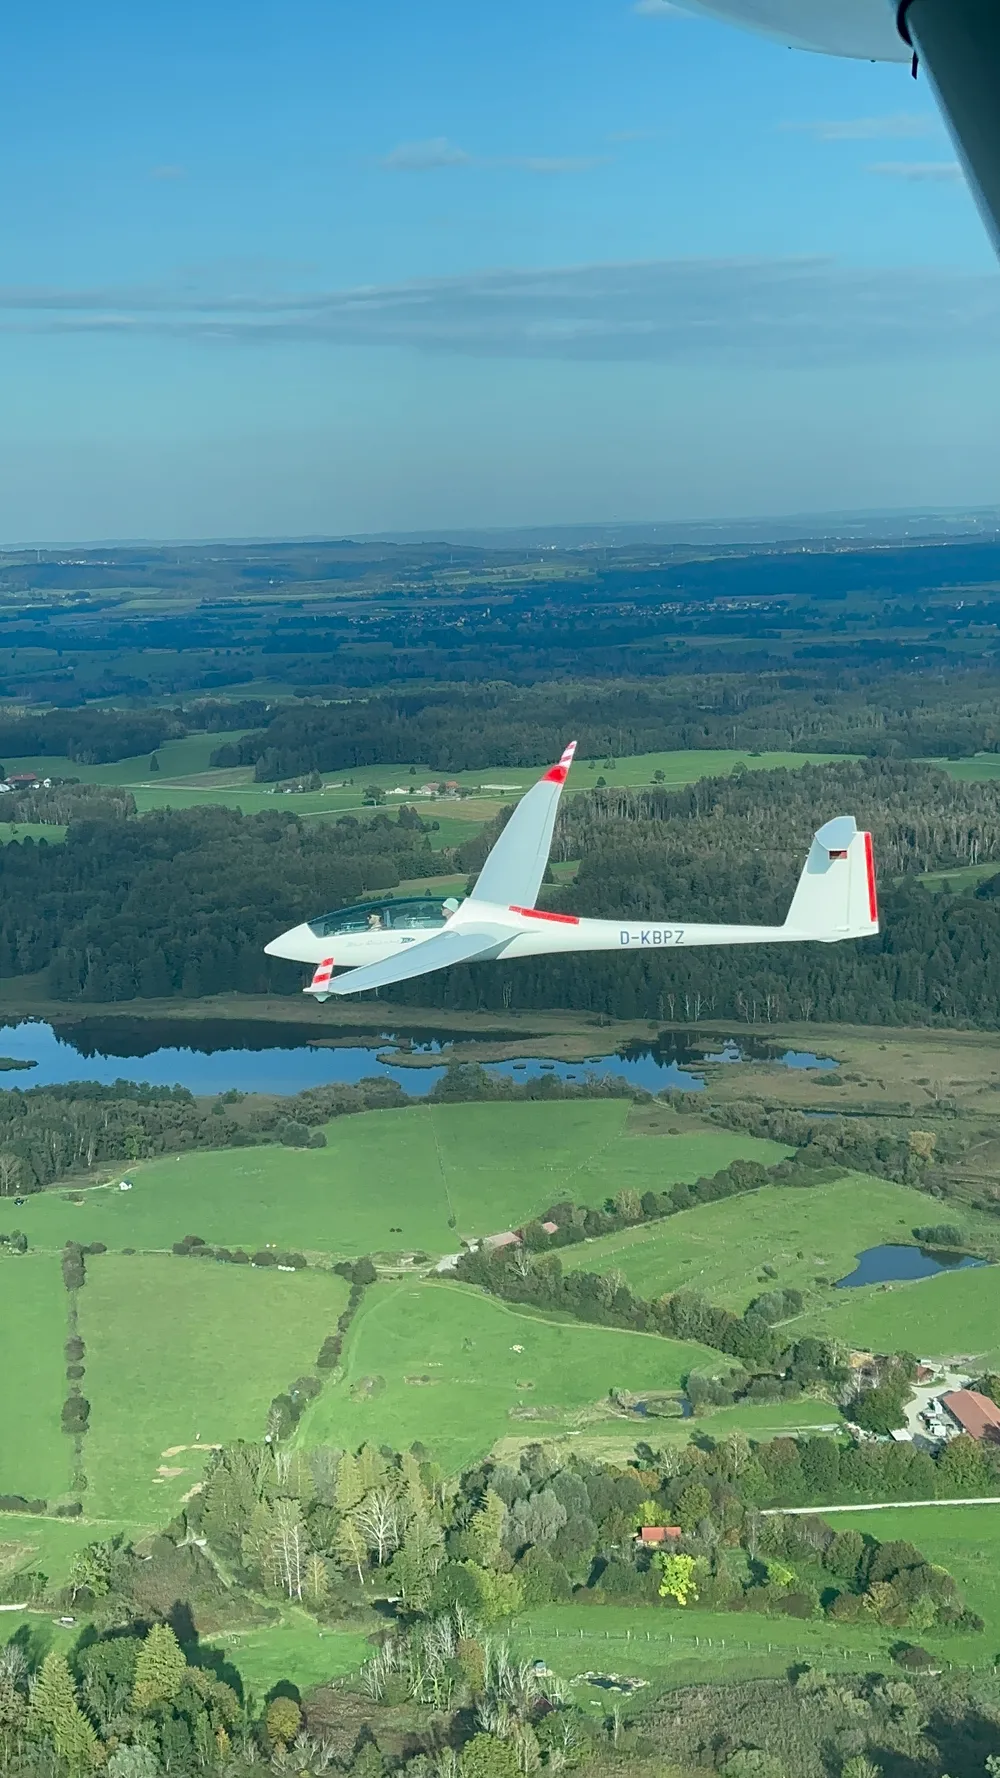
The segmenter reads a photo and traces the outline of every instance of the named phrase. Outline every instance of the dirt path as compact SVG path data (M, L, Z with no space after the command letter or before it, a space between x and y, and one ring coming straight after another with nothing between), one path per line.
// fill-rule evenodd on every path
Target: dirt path
M817 1515L933 1507L954 1507L986 1505L1000 1505L1000 1496L919 1500L912 1500L842 1505L764 1509L761 1516L798 1516Z

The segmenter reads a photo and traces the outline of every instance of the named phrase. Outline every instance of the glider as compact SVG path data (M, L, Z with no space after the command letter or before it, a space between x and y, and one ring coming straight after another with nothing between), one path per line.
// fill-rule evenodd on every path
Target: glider
M572 743L561 758L521 800L489 854L472 891L464 901L417 897L365 902L296 926L266 945L267 954L317 965L307 992L319 1000L376 989L463 963L576 952L618 951L631 954L699 946L841 941L869 937L879 930L872 837L858 829L853 816L836 817L817 831L783 926L700 925L677 919L587 919L535 907L548 858L560 797L577 745Z

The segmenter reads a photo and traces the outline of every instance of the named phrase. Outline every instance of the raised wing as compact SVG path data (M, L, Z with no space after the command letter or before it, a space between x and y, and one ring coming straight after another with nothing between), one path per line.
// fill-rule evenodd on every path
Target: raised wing
M367 991L418 977L459 963L495 956L513 936L511 931L481 926L475 930L446 930L415 944L395 957L353 969L334 979L328 979L318 991L324 998L330 994L340 995Z
M488 856L469 899L488 902L496 906L534 908L548 859L560 797L578 744L574 741L566 749L560 759L520 801Z

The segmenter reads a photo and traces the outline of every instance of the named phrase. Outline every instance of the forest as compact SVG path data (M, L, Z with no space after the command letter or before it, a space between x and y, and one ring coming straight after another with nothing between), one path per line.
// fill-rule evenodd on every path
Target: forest
M952 1022L994 1029L1000 993L1000 785L962 784L917 761L881 760L704 780L685 791L593 791L567 798L555 836L554 857L581 860L574 884L546 889L544 905L598 917L676 915L697 920L782 921L818 815L849 809L874 830L884 922L882 935L850 947L781 947L535 959L500 968L465 967L390 991L404 1003L465 1009L563 1006L613 1017L692 1021L710 1017L757 1023L786 1019L889 1024ZM489 830L456 851L432 851L424 820L412 809L311 823L283 807L254 815L214 806L130 816L114 792L100 814L71 819L63 846L28 840L0 851L0 977L46 973L51 997L85 1003L234 992L297 992L302 970L262 954L267 939L300 919L450 868L476 874L492 836ZM929 893L919 875L996 860L998 876L953 893Z
M519 1778L524 1771L661 1772L665 1755L738 1778L801 1778L830 1772L862 1778L882 1768L850 1763L875 1750L907 1757L913 1775L934 1771L934 1749L967 1751L996 1726L1000 1699L970 1675L943 1686L920 1636L982 1635L951 1574L910 1542L836 1528L819 1516L765 1516L759 1503L790 1488L821 1495L852 1454L825 1437L753 1443L736 1433L658 1452L644 1445L627 1466L558 1457L535 1445L510 1462L488 1461L449 1481L426 1449L346 1451L241 1444L216 1452L205 1486L163 1533L136 1550L123 1533L96 1537L78 1550L65 1585L52 1588L44 1571L21 1572L7 1582L45 1608L87 1614L89 1628L68 1653L41 1652L30 1636L17 1635L0 1657L0 1772L107 1770L109 1778L206 1771L242 1778L265 1762L278 1773L351 1772L355 1778ZM667 1726L685 1694L596 1719L543 1662L521 1661L510 1650L520 1614L544 1605L579 1612L601 1602L628 1606L669 1625L690 1609L820 1624L828 1635L862 1624L888 1632L891 1652L877 1671L855 1680L800 1661L776 1684L740 1687L704 1745L702 1709ZM323 1624L371 1621L374 1602L383 1601L381 1625L355 1685L323 1688L305 1699L289 1684L256 1701L202 1631L266 1612L269 1601L291 1605ZM765 1764L749 1754L802 1737L804 1753ZM642 1525L672 1526L668 1548L653 1549L636 1534ZM822 1748L806 1732L819 1711L825 1720Z

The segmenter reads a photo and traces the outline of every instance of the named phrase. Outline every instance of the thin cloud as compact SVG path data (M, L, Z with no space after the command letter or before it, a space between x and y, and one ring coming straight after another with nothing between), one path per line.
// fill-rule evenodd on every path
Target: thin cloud
M600 155L578 156L536 156L528 155L493 157L473 155L442 136L428 140L401 144L380 160L382 170L393 172L422 172L456 168L472 168L487 169L506 168L546 176L571 175L585 173L607 162L609 157Z
M431 139L400 144L380 160L380 164L385 171L416 172L470 166L474 158L467 152L444 137L436 137Z
M590 156L576 157L567 156L563 157L516 157L492 164L505 165L536 174L553 176L578 174L588 172L603 164L607 164L608 156Z
M908 267L851 268L826 259L682 260L487 271L455 277L343 290L244 294L237 290L193 293L180 287L61 290L0 289L0 332L143 335L256 345L295 341L339 346L404 347L428 353L535 359L820 368L966 354L1000 354L1000 277Z
M962 183L965 179L959 162L883 162L872 164L867 170L872 174L909 182Z
M784 123L780 127L783 131L808 134L822 142L925 139L939 134L940 122L933 113L910 113L900 112L883 116L838 120L816 120Z
M149 178L160 181L174 181L184 179L187 175L187 170L184 166L176 164L157 165L150 169Z
M650 16L670 16L681 17L686 16L681 8L671 3L671 0L635 0L631 10L639 15Z

